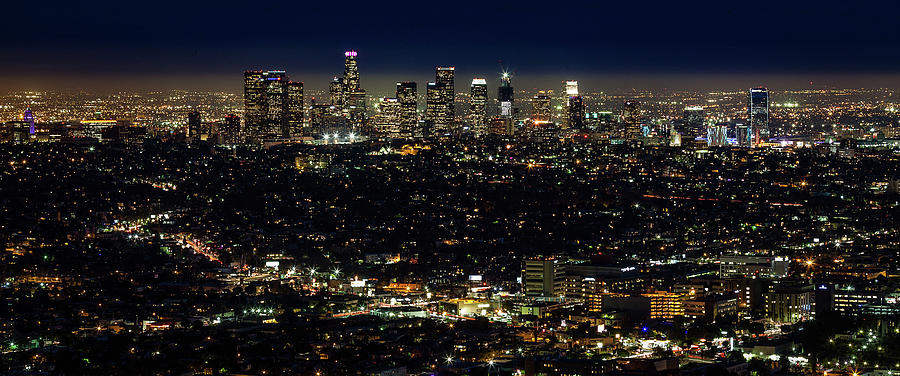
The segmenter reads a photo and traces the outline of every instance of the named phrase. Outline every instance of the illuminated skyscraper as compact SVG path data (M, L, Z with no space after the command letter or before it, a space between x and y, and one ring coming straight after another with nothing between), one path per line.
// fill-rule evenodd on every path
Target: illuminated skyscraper
M442 85L441 93L443 104L443 113L439 115L442 119L438 122L446 128L446 132L452 132L455 122L455 67L449 66L451 67L436 67L436 83Z
M447 122L446 115L449 111L446 99L446 89L445 84L437 82L428 82L426 89L426 109L425 113L426 131L430 136L440 136L445 135L450 132L450 124Z
M624 128L624 135L626 139L632 140L640 138L642 135L641 122L641 118L639 106L639 102L633 100L629 100L625 102L622 116Z
M304 108L303 82L288 81L287 84L287 122L286 120L287 129L283 130L282 136L287 137L299 137L303 134Z
M269 138L282 137L287 123L287 106L286 73L283 71L266 71L264 75L265 105L265 120L262 131L262 137Z
M200 133L201 125L201 114L197 111L192 111L188 113L188 120L187 133L186 131L188 137L199 137Z
M767 89L762 86L757 88L751 88L749 92L748 115L748 121L752 137L752 144L756 145L761 142L767 140L770 135L769 124L769 97Z
M396 98L382 98L378 103L378 112L374 117L373 121L375 128L375 130L378 135L395 137L400 134L400 124L401 102Z
M302 82L288 82L285 71L247 71L244 75L245 135L249 140L257 142L266 138L298 136L302 129L303 115L303 105Z
M225 116L223 124L220 133L222 133L222 139L225 144L236 144L241 142L240 121L240 117L234 114L229 114Z
M683 116L684 128L682 131L685 136L692 139L702 135L705 131L705 111L703 107L699 106L686 106L683 111Z
M358 53L352 50L345 52L345 61L344 74L345 90L348 92L358 91L360 88L360 78L358 68L357 57Z
M344 92L342 79L338 77L334 77L332 81L329 86L330 101L332 105L339 110L343 107L343 98Z
M486 122L487 118L486 109L488 94L486 80L482 78L476 78L472 80L470 96L469 123L472 131L477 135L483 135L486 131Z
M567 125L571 128L580 129L584 127L585 109L583 98L578 95L568 96L567 109Z
M245 127L244 131L246 137L253 139L258 139L261 132L262 126L265 121L265 110L266 106L263 73L262 71L246 71L244 74L244 92L243 97L244 101Z
M399 132L401 137L412 137L415 133L418 121L417 116L417 84L414 82L398 82L396 85L396 97L400 103L399 116L400 127Z
M352 131L357 131L364 126L366 118L366 111L365 102L366 92L360 88L360 78L357 59L358 54L355 50L345 51L345 61L344 74L342 88L342 104L341 108L342 112L349 122Z
M532 110L531 119L536 122L549 122L551 118L551 100L550 96L543 92L541 92L533 96L532 101Z
M513 116L513 88L511 85L511 77L508 72L504 72L501 77L501 81L498 90L498 99L500 107L500 116L509 118Z
M577 96L579 95L578 86L578 81L572 80L565 82L565 92L567 97Z
M30 135L34 135L35 133L35 125L34 116L29 106L28 108L27 106L26 110L23 115L23 121L27 123L28 125L28 131Z

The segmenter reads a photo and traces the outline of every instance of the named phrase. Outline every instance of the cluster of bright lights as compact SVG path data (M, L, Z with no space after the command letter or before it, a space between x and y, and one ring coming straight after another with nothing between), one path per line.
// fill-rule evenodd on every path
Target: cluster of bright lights
M322 137L326 140L332 139L336 140L340 137L338 133L334 133L332 134L322 134L324 135ZM356 138L357 136L355 133L351 132L352 133L348 133L347 138L352 140Z

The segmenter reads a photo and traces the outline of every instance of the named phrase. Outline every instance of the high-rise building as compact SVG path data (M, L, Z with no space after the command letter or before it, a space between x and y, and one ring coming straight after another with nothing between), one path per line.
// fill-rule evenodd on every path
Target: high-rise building
M228 144L236 144L241 142L241 138L240 117L234 114L229 114L225 116L223 124L220 130L222 137L223 143Z
M763 141L767 140L770 135L769 124L769 95L767 89L763 87L749 89L748 114L748 123L752 136L754 146Z
M351 50L345 52L344 78L345 86L345 90L349 93L360 89L360 78L358 68L357 58L358 52Z
M297 137L301 136L303 132L304 114L303 82L288 81L287 86L287 105L286 123L287 129L283 130L282 137Z
M265 110L266 106L263 75L263 71L246 71L244 74L244 90L243 97L244 101L245 127L245 136L251 139L258 139L265 119Z
M292 119L296 123L297 118L301 124L303 117L302 92L302 83L291 83L287 80L286 71L247 71L244 75L245 135L249 139L253 141L259 141L265 138L295 136L290 130L289 125ZM299 101L299 103L292 103L292 101Z
M358 130L364 127L366 119L366 110L365 103L366 91L360 88L360 78L357 59L358 52L351 50L345 52L344 76L342 80L342 104L341 108L342 112L349 122L351 129Z
M622 116L624 127L624 135L626 139L632 140L640 138L642 136L641 121L641 116L639 106L639 102L634 100L629 100L625 102Z
M442 97L444 112L440 115L443 119L439 122L446 127L446 132L452 132L455 124L455 67L450 66L448 67L436 67L436 83L443 85L441 93Z
M426 105L425 118L427 133L432 136L440 136L449 133L450 129L450 125L446 120L446 115L448 112L445 93L447 89L443 83L435 82L428 82L426 88Z
M565 93L567 97L577 96L579 95L578 86L578 81L572 80L570 80L565 82Z
M543 92L541 92L533 96L532 101L532 110L531 119L536 122L550 122L552 113L551 100L550 96Z
M703 107L699 106L686 106L683 111L683 116L682 120L684 124L684 129L682 129L682 133L692 139L702 135L704 131L705 111Z
M196 111L190 111L188 115L187 137L199 137L200 133L201 125L201 117L200 112Z
M414 136L416 129L418 120L417 115L417 84L414 82L398 82L396 88L396 97L400 103L399 116L399 135L402 137L410 137Z
M23 115L23 121L28 124L28 131L30 135L34 135L35 133L35 125L34 116L32 111L30 107L27 107Z
M332 105L339 110L343 107L343 103L344 87L342 79L338 77L334 77L332 81L329 86L330 101Z
M286 72L282 71L269 71L264 73L264 86L266 101L266 105L265 122L263 128L263 134L265 138L282 137L287 124L287 107Z
M728 123L721 123L713 125L709 125L706 130L706 134L708 146L715 146L720 147L726 145L727 137Z
M373 120L376 133L383 136L388 136L395 137L399 135L400 131L400 118L402 105L398 98L382 98L378 103L378 111Z
M582 97L578 95L568 96L567 111L567 124L569 128L579 129L584 128L585 112L585 105Z
M500 107L499 112L500 116L509 118L513 116L513 103L514 99L513 92L513 88L511 85L511 77L509 73L505 72L501 75L501 81L498 90L498 99Z
M469 116L469 123L471 131L480 136L486 132L486 127L487 115L486 110L488 94L486 80L483 78L474 78L471 85Z

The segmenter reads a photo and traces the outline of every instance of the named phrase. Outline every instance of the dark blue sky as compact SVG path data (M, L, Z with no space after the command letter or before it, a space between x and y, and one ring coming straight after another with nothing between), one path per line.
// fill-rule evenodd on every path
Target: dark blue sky
M694 75L892 75L900 74L900 30L896 20L900 6L897 2L837 1L659 1L550 1L531 2L451 1L396 1L236 2L195 2L182 0L145 2L107 1L80 3L72 1L14 2L5 5L6 21L0 24L2 49L0 69L9 83L25 78L130 76L163 77L226 77L247 68L282 68L311 85L341 71L342 50L358 49L363 77L426 77L435 65L450 64L472 74L493 75L501 60L521 75L532 77L629 74Z

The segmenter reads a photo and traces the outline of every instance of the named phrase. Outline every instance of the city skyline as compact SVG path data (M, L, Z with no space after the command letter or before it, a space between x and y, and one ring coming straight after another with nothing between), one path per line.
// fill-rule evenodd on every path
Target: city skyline
M796 2L505 2L441 1L248 3L244 2L49 2L6 4L7 20L0 27L0 286L0 375L425 376L890 376L900 374L900 82L899 3Z

